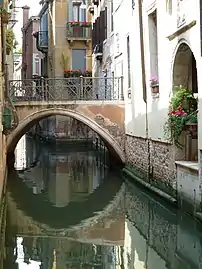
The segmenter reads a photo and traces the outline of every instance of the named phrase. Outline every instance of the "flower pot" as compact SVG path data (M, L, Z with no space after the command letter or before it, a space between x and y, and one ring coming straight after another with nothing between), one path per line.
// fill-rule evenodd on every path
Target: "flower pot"
M91 24L89 23L81 23L81 27L83 27L87 28L91 27Z
M151 85L151 90L152 94L156 94L159 93L159 85L158 84L156 85Z
M71 23L71 25L70 23L71 27L77 27L81 25L78 23Z
M10 17L10 13L1 13L1 17L2 23L7 24L8 24Z
M198 137L198 124L196 123L191 123L187 122L185 125L185 130L191 135L192 139L197 139Z

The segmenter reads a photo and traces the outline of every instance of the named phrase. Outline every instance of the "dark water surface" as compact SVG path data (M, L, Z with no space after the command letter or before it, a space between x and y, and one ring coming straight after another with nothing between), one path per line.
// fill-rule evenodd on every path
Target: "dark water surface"
M119 173L111 170L107 166L108 161L107 156L104 152L98 153L94 148L80 145L57 145L48 146L39 142L35 142L31 139L24 137L18 146L16 162L16 171L9 172L8 185L8 194L6 240L4 268L9 269L17 268L22 269L100 269L162 269L166 268L179 269L189 269L202 268L202 226L190 218L175 210L128 181L123 179Z

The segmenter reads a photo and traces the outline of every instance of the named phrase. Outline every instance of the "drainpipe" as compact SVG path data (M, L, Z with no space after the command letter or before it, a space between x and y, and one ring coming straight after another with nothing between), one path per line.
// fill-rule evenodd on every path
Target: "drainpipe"
M146 107L146 111L145 120L146 126L145 131L147 143L147 147L148 163L148 167L147 174L149 182L150 182L150 171L151 167L150 162L150 145L148 129L148 111L147 96L146 77L145 66L145 62L144 43L144 35L143 24L142 5L142 0L138 0L138 6L139 20L140 38L140 44L141 58L142 76L142 81L143 99L145 103Z
M6 29L5 25L1 22L1 26L2 40L2 71L4 75L4 81L5 85L4 90L4 101L7 100L8 92L7 94L8 86L8 70L6 62Z
M200 13L200 38L201 52L201 57L202 55L202 0L198 1L201 3L199 3Z

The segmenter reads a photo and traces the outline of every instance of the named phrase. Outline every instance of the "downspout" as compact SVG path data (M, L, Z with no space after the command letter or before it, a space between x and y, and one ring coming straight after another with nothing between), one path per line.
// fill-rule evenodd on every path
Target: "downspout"
M142 0L138 0L138 5L139 11L138 9L139 15L139 21L140 39L140 43L141 59L142 75L143 99L145 103L146 108L145 123L145 131L147 143L147 149L148 161L147 178L150 183L150 169L151 171L150 148L149 132L148 123L148 112L147 93L146 80L145 63L144 44L144 39L143 24L142 5Z
M6 99L7 101L8 92L7 94L8 84L8 68L6 62L6 29L5 25L4 25L1 20L1 25L2 41L2 70L4 78L4 86L5 84L4 91L4 103Z

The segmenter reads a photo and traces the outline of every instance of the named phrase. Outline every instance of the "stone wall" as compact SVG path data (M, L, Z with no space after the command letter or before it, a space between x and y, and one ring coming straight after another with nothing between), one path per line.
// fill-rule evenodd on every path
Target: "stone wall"
M175 156L172 145L158 141L148 140L144 138L136 137L127 135L126 138L125 150L126 152L126 163L133 169L136 174L144 179L144 180L151 181L152 184L172 194L176 188L175 171Z

